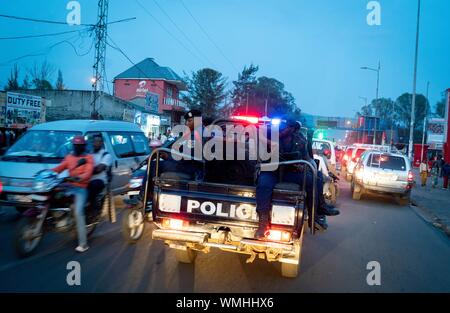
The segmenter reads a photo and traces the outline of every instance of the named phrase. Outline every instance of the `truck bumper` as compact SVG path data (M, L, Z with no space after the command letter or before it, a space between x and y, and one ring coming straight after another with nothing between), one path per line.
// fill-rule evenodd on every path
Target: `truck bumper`
M155 229L152 234L152 238L158 240L171 241L175 241L187 243L194 243L206 246L207 247L212 247L224 249L236 250L239 248L234 245L214 243L215 242L208 242L209 234L207 233L199 233L183 231L162 229ZM288 243L284 244L284 243L265 241L261 241L252 239L242 239L240 242L241 245L246 246L256 246L262 248L267 248L280 249L285 252L290 253L294 251L294 246Z

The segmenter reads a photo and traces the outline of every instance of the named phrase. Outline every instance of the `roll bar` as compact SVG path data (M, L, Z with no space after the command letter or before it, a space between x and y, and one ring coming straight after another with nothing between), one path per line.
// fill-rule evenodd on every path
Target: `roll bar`
M289 161L285 161L272 163L260 163L256 165L256 169L260 170L266 167L270 167L270 168L287 165L304 164L308 166L313 174L313 189L311 215L309 218L311 219L311 234L315 235L315 226L314 226L316 206L316 194L317 174L317 170L310 162L303 160L293 160ZM178 155L187 159L192 159L191 155L185 154L166 148L156 148L150 155L147 161L147 180L145 188L144 199L144 211L147 204L147 199L149 184L150 175L151 161L156 154L156 167L155 176L157 179L159 172L159 162L160 158L159 156L161 152L165 152ZM203 165L204 170L206 162L202 159L194 159L193 160L197 162L201 162ZM305 186L306 179L304 180L303 190ZM303 176L306 177L306 170Z

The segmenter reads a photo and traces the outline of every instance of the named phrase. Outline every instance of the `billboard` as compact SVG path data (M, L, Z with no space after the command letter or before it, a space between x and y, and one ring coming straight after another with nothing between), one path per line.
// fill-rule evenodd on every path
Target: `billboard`
M439 118L432 118L428 120L427 137L427 142L430 146L430 149L442 149L445 138L445 119Z
M2 109L2 113L4 117L4 124L9 127L28 127L45 121L45 111L42 97L10 92L6 92L6 98L5 105Z

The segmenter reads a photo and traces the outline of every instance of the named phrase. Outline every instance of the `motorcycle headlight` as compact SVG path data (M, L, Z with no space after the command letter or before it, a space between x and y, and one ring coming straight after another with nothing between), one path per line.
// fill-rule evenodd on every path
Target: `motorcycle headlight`
M51 190L55 185L57 180L57 174L51 171L43 171L36 175L36 176L33 183L33 190L37 192L47 192Z
M129 184L129 188L133 189L138 188L142 186L143 178L144 177L136 177L138 178L134 178L130 179Z

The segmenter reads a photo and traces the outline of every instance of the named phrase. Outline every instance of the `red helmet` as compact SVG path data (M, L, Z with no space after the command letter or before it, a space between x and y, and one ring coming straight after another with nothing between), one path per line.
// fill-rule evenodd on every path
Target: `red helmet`
M78 135L73 138L72 143L74 145L86 145L86 141L84 137L80 135Z

